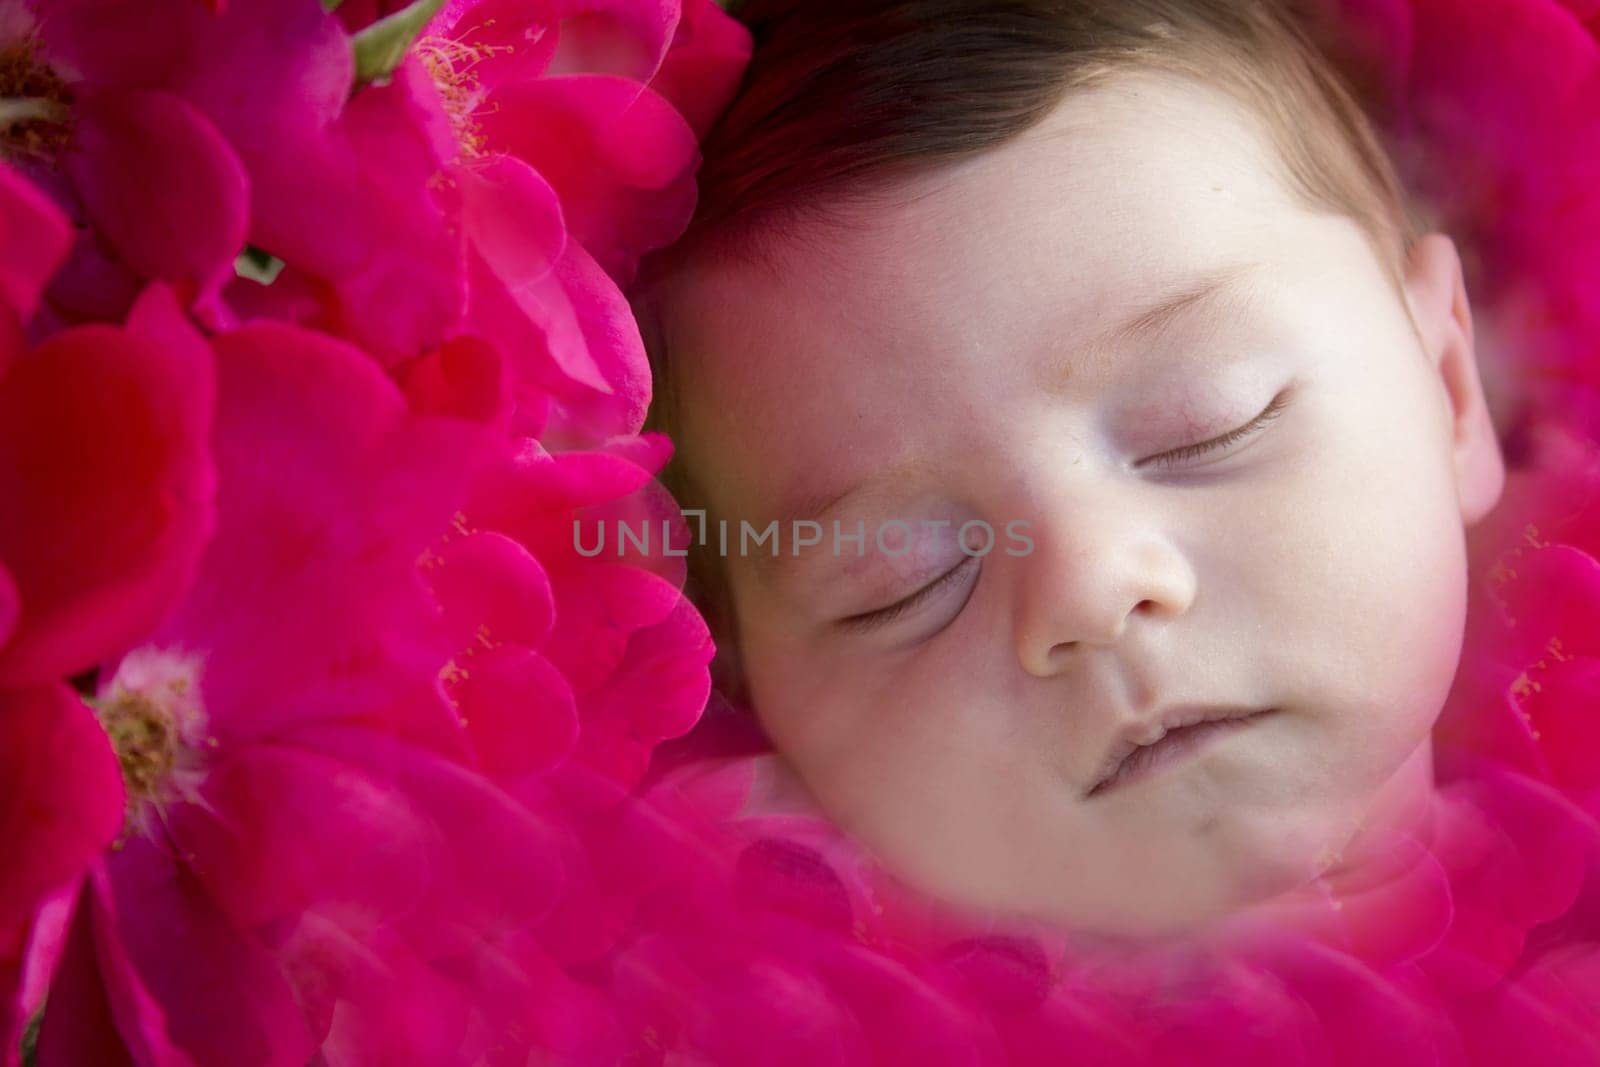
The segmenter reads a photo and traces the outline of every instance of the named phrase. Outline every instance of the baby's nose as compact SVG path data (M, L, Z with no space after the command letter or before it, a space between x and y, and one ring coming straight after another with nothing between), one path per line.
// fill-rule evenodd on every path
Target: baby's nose
M1033 552L1017 559L1015 634L1019 661L1030 674L1046 678L1059 672L1086 647L1109 647L1122 639L1130 626L1177 617L1188 610L1197 593L1194 568L1159 515L1125 500L1101 503L1064 505L1032 526Z

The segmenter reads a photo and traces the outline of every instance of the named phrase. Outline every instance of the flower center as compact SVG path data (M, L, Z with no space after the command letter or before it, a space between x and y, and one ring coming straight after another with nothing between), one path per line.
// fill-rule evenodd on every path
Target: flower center
M157 796L176 765L177 733L171 709L149 695L141 692L121 691L99 708L100 717L118 757L130 799L149 799Z
M484 153L485 140L475 116L486 95L474 67L500 53L512 51L509 46L471 44L441 36L430 36L418 39L411 49L439 92L443 107L465 159L477 158Z
M54 70L40 59L32 38L24 38L0 48L0 154L16 160L53 161L67 140L70 94L66 84Z
M206 736L206 718L200 701L200 664L197 658L173 651L142 648L128 654L93 705L118 757L128 799L128 822L131 829L141 829L150 809L187 796L200 764L201 748L216 746L216 739Z

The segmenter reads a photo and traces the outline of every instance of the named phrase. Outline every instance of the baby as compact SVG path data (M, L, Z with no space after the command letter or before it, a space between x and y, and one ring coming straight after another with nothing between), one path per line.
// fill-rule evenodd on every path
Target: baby
M778 754L821 808L901 878L945 900L1126 936L1180 931L1359 868L1363 853L1395 834L1428 837L1434 793L1430 732L1458 667L1467 602L1465 530L1497 504L1505 471L1480 382L1460 261L1449 238L1417 231L1367 120L1284 4L1238 0L756 0L739 12L756 34L755 58L740 96L706 146L702 211L686 241L648 266L634 297L658 366L657 425L677 441L673 487L709 518L696 584L723 649L724 685L749 702Z

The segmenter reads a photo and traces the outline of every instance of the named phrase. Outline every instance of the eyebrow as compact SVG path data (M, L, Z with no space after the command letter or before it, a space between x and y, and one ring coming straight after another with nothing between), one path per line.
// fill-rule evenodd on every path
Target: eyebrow
M1190 277L1170 287L1153 301L1133 311L1084 347L1085 351L1103 355L1132 343L1154 340L1187 318L1202 314L1213 321L1245 301L1259 268L1255 263L1233 263ZM795 522L821 522L846 500L876 487L902 481L925 467L925 462L914 458L841 490L811 491L798 496L776 512L780 531L791 531ZM752 557L758 572L772 572L789 557L782 553L778 556L758 555ZM1064 381L1075 372L1071 367L1056 375L1056 381Z
M1188 277L1173 285L1143 307L1134 310L1122 320L1081 347L1097 365L1118 349L1139 342L1152 342L1186 319L1200 315L1208 325L1218 325L1229 312L1236 312L1254 295L1254 283L1259 281L1259 265L1252 262L1235 262ZM1059 383L1073 377L1077 368L1066 366L1058 375Z
M1108 346L1149 339L1159 336L1183 318L1198 312L1219 313L1242 299L1257 268L1252 264L1232 264L1185 281L1169 290L1149 305L1133 313L1103 335L1095 344Z
M864 494L880 485L887 485L914 477L928 467L924 458L912 458L879 472L866 480L839 490L822 491L818 493L806 493L790 502L775 517L780 530L789 530L791 523L821 522L848 499ZM754 557L760 560L767 557Z

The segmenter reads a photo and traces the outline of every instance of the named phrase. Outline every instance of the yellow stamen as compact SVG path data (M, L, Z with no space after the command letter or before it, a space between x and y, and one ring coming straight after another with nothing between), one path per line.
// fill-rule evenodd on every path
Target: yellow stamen
M473 68L493 55L511 52L511 46L470 45L456 40L435 36L419 39L413 47L413 51L439 91L446 114L456 134L463 158L471 159L482 155L486 146L476 119L485 95L478 75Z
M217 738L208 736L198 683L200 663L195 656L144 647L126 655L112 679L91 702L118 758L129 804L124 835L145 829L145 821L169 803L189 796L200 769L202 751L217 748Z

